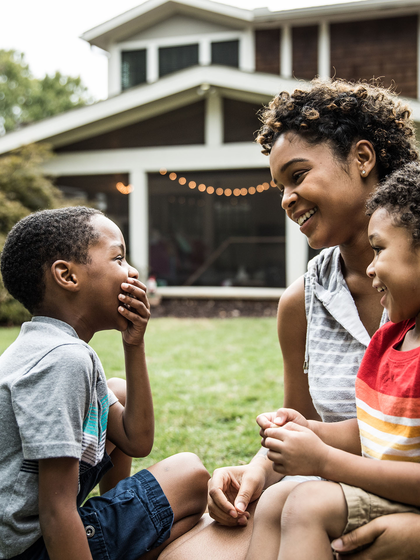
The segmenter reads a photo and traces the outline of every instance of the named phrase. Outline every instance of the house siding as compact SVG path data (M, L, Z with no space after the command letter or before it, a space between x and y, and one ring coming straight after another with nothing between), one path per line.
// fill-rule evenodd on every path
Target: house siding
M294 27L292 30L292 45L293 51L292 68L294 78L309 80L313 79L318 73L318 26L306 26L302 27Z
M417 40L418 16L413 16L331 24L330 29L331 59L331 74L348 80L369 79L373 77L381 77L384 84L387 88L394 80L396 87L396 91L403 96L417 98Z
M255 132L259 129L261 124L256 113L263 107L255 103L251 103L225 98L223 98L224 143L237 142L252 142L255 137Z
M205 105L203 100L181 108L167 112L147 120L138 122L91 138L67 145L56 149L57 153L81 151L129 148L196 144L204 144L205 139L204 132L204 125Z
M280 73L280 47L281 29L260 29L255 31L255 68L257 72L262 72L279 75Z

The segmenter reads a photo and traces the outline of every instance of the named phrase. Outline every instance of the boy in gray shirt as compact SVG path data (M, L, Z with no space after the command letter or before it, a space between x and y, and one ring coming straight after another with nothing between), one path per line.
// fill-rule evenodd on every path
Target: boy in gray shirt
M156 558L167 544L191 528L199 519L205 507L208 473L195 455L183 452L121 481L119 464L113 467L110 455L121 458L147 456L152 447L154 434L153 405L144 352L144 334L151 313L145 287L138 279L138 272L126 262L124 240L119 228L99 211L82 207L37 212L20 221L9 234L1 257L1 271L6 289L34 315L32 321L23 325L18 338L0 358L0 559L77 560ZM109 389L100 360L88 343L96 331L114 328L122 332L126 371L127 388L114 380L117 396ZM82 504L91 490L103 478L109 491Z

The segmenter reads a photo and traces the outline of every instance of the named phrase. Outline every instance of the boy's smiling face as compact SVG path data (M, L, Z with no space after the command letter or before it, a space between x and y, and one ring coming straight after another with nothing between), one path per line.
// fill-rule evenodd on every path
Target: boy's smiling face
M394 225L392 217L385 208L380 208L371 215L368 229L370 242L374 251L374 258L367 270L367 274L373 281L371 285L384 295L380 302L387 310L391 321L398 322L416 317L420 311L420 247L414 246L411 231L407 228Z
M122 305L118 297L123 291L120 285L129 278L138 278L138 271L126 262L126 249L123 236L117 225L104 216L99 215L92 218L92 223L99 235L99 239L89 250L89 263L79 267L79 275L83 292L83 300L89 311L83 310L83 314L86 318L94 332L107 329L115 329L123 331L127 328L127 320L118 311L118 307Z

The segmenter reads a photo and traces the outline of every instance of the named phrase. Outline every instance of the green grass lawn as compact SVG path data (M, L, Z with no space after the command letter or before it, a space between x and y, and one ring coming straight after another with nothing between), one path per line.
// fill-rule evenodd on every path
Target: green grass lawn
M203 319L182 319L166 318L150 320L146 336L146 351L154 400L156 431L153 451L147 458L135 460L132 468L136 471L180 451L191 451L198 454L210 472L219 466L247 463L259 448L260 440L255 418L261 412L274 410L282 404L283 396L281 356L276 335L276 319L270 318ZM99 355L108 377L124 377L124 367L121 336L118 332L98 332L90 343ZM19 328L1 328L0 333L0 354L16 338Z

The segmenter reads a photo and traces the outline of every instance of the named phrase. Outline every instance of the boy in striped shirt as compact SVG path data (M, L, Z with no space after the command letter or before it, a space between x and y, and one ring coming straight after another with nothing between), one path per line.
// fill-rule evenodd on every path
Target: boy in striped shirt
M333 558L333 546L340 548L340 536L378 517L393 513L413 512L420 513L420 227L420 165L410 163L387 178L377 189L368 202L369 238L375 256L367 270L374 289L383 294L381 304L387 309L390 319L373 337L361 364L356 381L357 418L332 424L307 420L295 410L280 409L274 424L267 428L267 416L261 415L257 420L261 427L262 443L267 449L275 471L284 475L317 475L326 480L319 482L283 482L269 488L260 500L247 560L252 560L258 547L263 547L265 560L305 559L322 560Z

